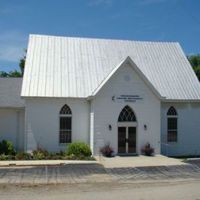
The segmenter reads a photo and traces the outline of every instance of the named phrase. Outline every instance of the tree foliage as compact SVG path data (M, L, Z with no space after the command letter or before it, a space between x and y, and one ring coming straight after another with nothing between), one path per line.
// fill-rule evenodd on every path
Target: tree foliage
M3 78L10 77L22 77L24 73L25 62L26 58L26 51L25 49L25 53L21 59L20 58L19 65L20 71L16 70L8 72L2 71L0 71L0 77L5 77Z
M9 77L22 77L22 76L21 72L20 72L16 70L8 72L2 71L0 71L0 77L8 78Z
M24 73L25 62L26 60L26 54L27 50L24 51L25 53L23 56L20 60L19 65L22 77Z
M196 55L188 56L188 59L194 70L199 80L200 80L200 54L198 54Z

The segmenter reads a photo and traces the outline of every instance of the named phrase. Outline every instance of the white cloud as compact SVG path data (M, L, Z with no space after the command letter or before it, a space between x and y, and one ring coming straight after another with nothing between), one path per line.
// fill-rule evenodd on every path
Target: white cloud
M112 5L113 4L113 0L90 0L88 4L90 6L98 6L102 5L108 7Z
M14 62L18 62L21 57L23 56L23 52L27 45L27 36L24 34L20 32L16 31L8 31L4 32L0 32L0 61L7 61Z

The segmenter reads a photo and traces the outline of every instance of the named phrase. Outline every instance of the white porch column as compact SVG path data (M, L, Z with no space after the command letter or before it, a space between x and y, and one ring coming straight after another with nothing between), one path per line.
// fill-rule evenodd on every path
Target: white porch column
M92 153L93 155L94 153L94 107L93 100L91 100L90 103L90 146Z

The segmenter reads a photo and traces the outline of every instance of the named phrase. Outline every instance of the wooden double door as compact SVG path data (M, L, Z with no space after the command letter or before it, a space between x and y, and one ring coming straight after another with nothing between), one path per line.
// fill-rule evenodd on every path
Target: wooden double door
M136 152L136 127L130 126L121 126L123 127L118 127L118 154L135 154Z

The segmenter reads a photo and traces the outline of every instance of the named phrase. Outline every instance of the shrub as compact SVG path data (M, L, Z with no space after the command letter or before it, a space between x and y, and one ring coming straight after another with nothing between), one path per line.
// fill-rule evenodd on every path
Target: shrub
M109 146L111 145L108 145L110 144L106 145L100 149L100 153L101 152L103 156L108 157L112 157L114 152L113 148Z
M81 158L82 157L88 157L92 155L90 148L86 143L80 142L76 142L69 144L66 150L66 155L72 157L73 157L73 156Z
M15 157L16 160L31 160L32 159L32 155L30 153L22 152L18 152Z
M41 160L46 159L49 155L48 151L44 149L40 148L38 148L38 149L33 151L32 153L33 155L33 159L36 160Z
M8 160L8 155L2 154L0 156L0 160L5 161L3 160Z
M60 153L49 153L47 157L46 158L46 159L53 160L58 160L63 158L65 156Z
M12 143L12 142L6 140L2 140L0 143L0 154L11 155L15 155L15 152L14 147Z
M1 161L8 160L14 160L15 158L15 156L14 155L10 155L0 154L0 159Z
M154 152L154 147L153 149L150 145L150 143L147 143L141 150L141 152L147 156L152 156Z

